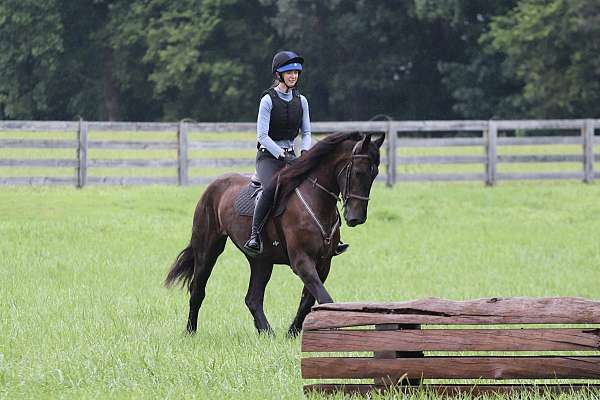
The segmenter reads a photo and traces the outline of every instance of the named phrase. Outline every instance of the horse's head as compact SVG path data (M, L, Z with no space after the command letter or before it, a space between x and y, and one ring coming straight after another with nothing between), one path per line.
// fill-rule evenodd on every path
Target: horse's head
M379 154L379 150L384 140L384 134L373 139L371 134L365 136L355 144L349 157L345 158L345 163L339 172L337 178L338 184L340 189L344 207L344 218L348 226L352 227L364 223L367 218L367 209L370 191L373 182L378 173L378 168L380 160Z

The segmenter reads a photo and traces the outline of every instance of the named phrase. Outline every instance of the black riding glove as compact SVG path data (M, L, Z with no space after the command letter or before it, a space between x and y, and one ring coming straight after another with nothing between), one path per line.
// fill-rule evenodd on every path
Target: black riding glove
M297 157L294 154L290 153L284 153L283 156L280 156L279 159L283 161L288 165L289 165L293 164Z

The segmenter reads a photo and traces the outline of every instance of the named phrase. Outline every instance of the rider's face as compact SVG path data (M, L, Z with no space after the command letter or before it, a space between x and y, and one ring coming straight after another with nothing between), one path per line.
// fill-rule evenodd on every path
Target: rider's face
M282 73L283 79L285 83L288 87L294 87L296 84L298 80L299 76L299 71L295 70L290 70L292 71L286 71Z

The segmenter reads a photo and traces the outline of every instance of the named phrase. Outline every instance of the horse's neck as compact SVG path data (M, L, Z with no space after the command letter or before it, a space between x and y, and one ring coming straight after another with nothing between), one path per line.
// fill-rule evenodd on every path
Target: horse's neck
M329 159L324 162L317 168L313 171L312 178L316 179L318 183L337 196L340 192L340 189L338 185L337 166L340 162L336 159Z
M307 199L317 215L324 222L333 218L336 212L337 204L337 198L340 192L337 181L337 173L335 160L330 160L322 164L312 172L304 182L300 185L300 189Z

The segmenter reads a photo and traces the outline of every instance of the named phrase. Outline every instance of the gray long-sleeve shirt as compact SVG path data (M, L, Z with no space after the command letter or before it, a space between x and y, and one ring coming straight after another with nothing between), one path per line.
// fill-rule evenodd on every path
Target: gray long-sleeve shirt
M272 107L272 101L270 96L267 94L261 98L257 121L257 138L261 148L265 148L276 158L284 153L283 148L293 148L293 141L289 140L279 140L275 141L268 136L270 118ZM309 109L307 100L302 94L300 96L303 113L301 128L301 150L309 150L311 143L311 133ZM282 92L277 88L274 90L281 99L288 102L292 100L292 90L287 93Z

